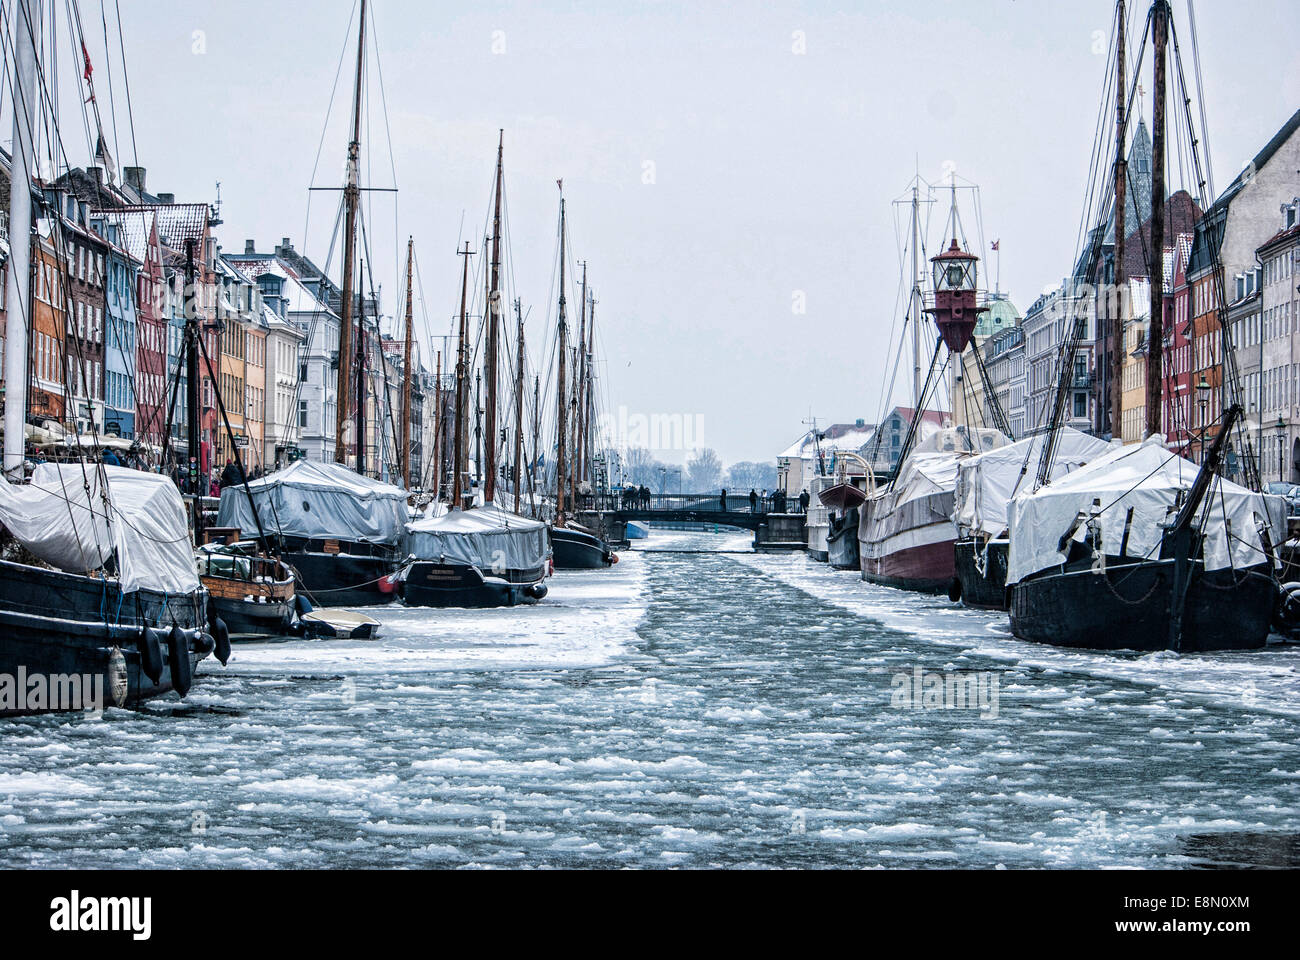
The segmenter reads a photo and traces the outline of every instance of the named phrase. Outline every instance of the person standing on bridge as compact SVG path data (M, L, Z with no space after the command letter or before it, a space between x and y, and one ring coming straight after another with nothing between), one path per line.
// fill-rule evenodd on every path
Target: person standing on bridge
M810 502L810 495L809 491L805 489L800 493L799 498L801 513L807 513Z
M723 513L727 512L727 492L725 488L722 488L720 495L720 509Z
M750 510L751 514L758 512L758 494L755 489L751 488L749 495Z

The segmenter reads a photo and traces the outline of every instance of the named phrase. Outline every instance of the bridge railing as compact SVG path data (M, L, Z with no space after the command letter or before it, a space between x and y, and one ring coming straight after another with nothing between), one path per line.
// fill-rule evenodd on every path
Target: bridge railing
M683 511L729 513L804 513L798 496L782 498L776 495L758 496L752 501L747 494L738 496L728 493L725 504L719 494L679 494L663 493L640 497L634 494L610 493L579 498L578 509L623 510L645 512L679 512Z

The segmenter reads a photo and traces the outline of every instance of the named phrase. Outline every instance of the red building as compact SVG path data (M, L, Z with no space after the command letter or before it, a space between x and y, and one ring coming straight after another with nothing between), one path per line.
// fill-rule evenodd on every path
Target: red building
M158 446L162 445L166 424L167 388L167 319L161 245L159 241L156 216L149 218L147 239L142 252L142 266L137 276L137 338L136 429L138 438L143 442Z
M1193 234L1179 234L1171 257L1166 259L1166 307L1164 333L1164 381L1162 391L1162 430L1172 449L1185 457L1192 457L1195 452L1195 442L1199 435L1193 428L1192 405L1195 401L1195 386L1192 375L1194 345L1191 306L1191 290L1186 271L1192 248Z

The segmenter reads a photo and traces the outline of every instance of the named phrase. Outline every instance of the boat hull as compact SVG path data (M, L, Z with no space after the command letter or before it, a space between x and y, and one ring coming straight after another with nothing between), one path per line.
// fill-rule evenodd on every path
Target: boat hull
M859 522L857 508L852 508L843 520L831 520L827 540L827 561L835 570L861 570L861 563L857 533Z
M1007 610L1009 606L1006 584L1009 540L989 540L986 546L971 538L965 538L955 542L955 559L956 575L960 590L960 601L966 606L983 609Z
M614 561L614 555L608 544L596 536L569 528L559 528L553 527L550 531L554 568L570 570L579 569L598 569L609 567Z
M1108 563L1104 572L1089 568L1041 573L1012 586L1010 613L1012 631L1019 639L1065 647L1108 650L1155 651L1169 649L1169 612L1175 561L1161 560L1135 564ZM1277 597L1276 584L1265 569L1203 571L1199 563L1193 563L1183 616L1182 652L1253 649L1265 646Z
M506 607L535 603L546 596L547 587L540 578L519 582L491 577L484 577L478 569L469 565L432 562L415 562L408 569L402 588L403 600L408 607L477 608Z
M218 616L224 621L234 641L287 635L292 625L294 610L292 602L280 601L262 602L214 597L213 604Z
M21 673L29 677L102 677L103 706L115 704L114 681L118 681L122 706L133 706L178 688L172 673L172 628L177 628L178 655L188 663L188 677L179 684L187 692L195 677L197 665L212 652L214 645L207 626L207 593L203 589L179 597L145 589L123 596L112 581L0 561L0 675L16 679ZM52 704L37 710L0 704L0 715L69 710ZM161 664L157 680L151 678L144 667L149 641ZM113 665L115 650L120 652L123 677Z
M858 538L862 578L869 582L922 593L944 593L950 591L956 578L954 547L957 531L951 520L954 497L952 490L941 490L894 504L892 491L864 503Z
M397 571L397 563L393 557L384 555L369 556L346 553L328 553L302 550L282 553L281 560L295 570L298 588L316 605L354 607L386 604L393 601L394 595L381 589L380 581Z

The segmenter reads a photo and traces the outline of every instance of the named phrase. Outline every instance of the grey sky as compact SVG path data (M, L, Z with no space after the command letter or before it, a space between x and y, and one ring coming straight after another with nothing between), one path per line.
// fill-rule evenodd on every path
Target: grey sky
M703 414L704 440L727 461L771 458L797 435L810 412L823 422L876 417L899 276L892 200L902 193L918 161L922 175L937 182L946 161L981 186L985 237L1002 239L1001 280L1021 310L1067 271L1073 257L1105 61L1094 34L1109 31L1111 1L919 0L909 3L610 2L433 4L411 0L374 0L400 200L400 243L415 234L430 321L441 331L454 309L459 267L454 252L463 217L470 237L481 230L488 202L497 129L503 126L517 288L540 327L550 284L558 178L564 178L576 255L588 260L599 295L609 400L634 412ZM185 3L123 0L139 159L149 170L149 187L187 200L211 198L222 181L224 248L240 251L247 236L265 250L285 235L302 244L309 178L353 0ZM1197 12L1217 182L1222 185L1300 105L1300 7L1292 0L1200 1ZM390 200L377 198L373 231L390 311L397 276ZM316 183L339 182L346 140L338 103ZM388 164L377 99L370 138L378 168ZM335 198L316 194L312 223L324 227ZM807 314L792 314L794 291L807 294ZM493 55L493 31L504 31L505 54ZM806 54L794 54L795 30L806 36ZM131 162L120 116L121 162ZM642 183L646 161L654 163L654 184ZM1175 16L1185 23L1186 4L1175 0Z

